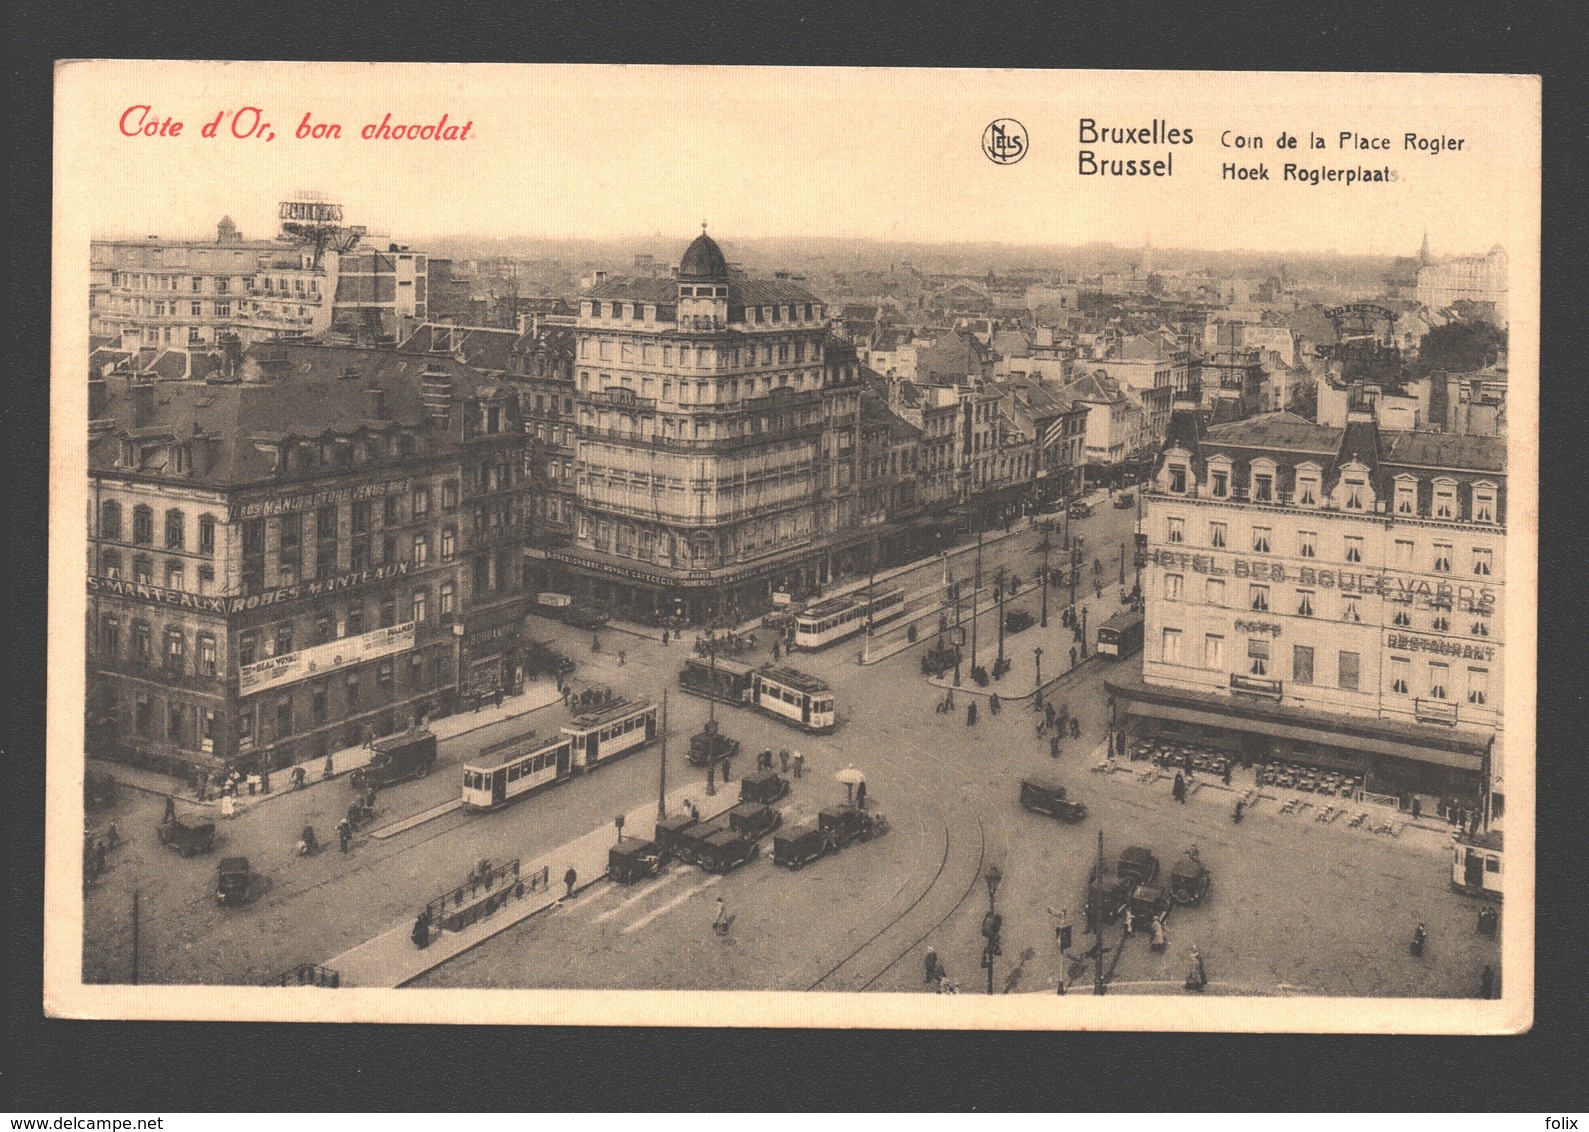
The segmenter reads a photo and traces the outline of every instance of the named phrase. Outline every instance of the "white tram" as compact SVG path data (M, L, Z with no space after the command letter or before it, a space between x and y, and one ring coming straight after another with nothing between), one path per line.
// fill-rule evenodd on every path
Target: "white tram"
M751 703L756 709L812 732L830 732L835 725L834 694L827 684L815 677L790 667L767 667L753 672L751 679Z
M799 648L815 650L864 630L868 624L876 625L901 615L904 611L905 597L902 589L892 588L877 592L869 599L864 595L832 599L807 609L796 617L794 644Z
M572 723L563 725L562 731L572 742L571 754L574 768L588 772L597 765L642 747L656 738L658 729L658 707L654 703L620 700L576 717Z
M520 796L567 778L571 773L572 741L566 734L552 739L540 738L532 731L485 748L464 762L462 801L466 807L479 810L495 809Z

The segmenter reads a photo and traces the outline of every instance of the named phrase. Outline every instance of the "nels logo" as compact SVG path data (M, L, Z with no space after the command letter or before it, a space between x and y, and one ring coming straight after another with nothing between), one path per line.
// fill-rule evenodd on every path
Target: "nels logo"
M1009 165L1019 162L1026 154L1029 147L1028 135L1024 126L1014 119L1000 118L990 123L982 133L981 147L985 155L996 164Z

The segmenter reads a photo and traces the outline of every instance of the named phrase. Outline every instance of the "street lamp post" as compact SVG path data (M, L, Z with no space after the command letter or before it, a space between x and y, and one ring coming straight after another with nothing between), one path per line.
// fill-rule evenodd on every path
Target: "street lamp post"
M987 971L987 993L991 996L994 992L994 958L1001 953L1000 935L1002 926L1001 919L995 909L996 892L1002 879L1002 870L996 864L989 866L984 877L989 892L989 910L984 921L983 932L985 939L985 949L983 964Z
M977 533L977 549L972 596L972 632L971 661L973 670L977 667L978 651L978 614L982 560L983 536L979 518Z
M1040 691L1042 686L1041 671L1041 659L1044 651L1040 645L1034 648L1034 655L1036 672L1035 681L1035 689Z
M1119 584L1123 587L1125 580L1125 562L1126 542L1120 543L1119 562Z
M1084 606L1081 611L1081 637L1079 645L1080 656L1084 661L1087 656L1087 610Z
M997 577L998 599L998 642L997 667L1002 669L1005 659L1005 623L1004 612L1005 592L1004 567L1000 566Z
M1041 610L1040 625L1044 628L1048 627L1048 596L1049 574L1049 554L1051 547L1048 529L1046 525L1039 547L1043 556L1041 578Z
M668 714L668 690L664 688L662 700L661 727L662 732L661 736L657 809L658 822L666 819L666 778L667 756Z

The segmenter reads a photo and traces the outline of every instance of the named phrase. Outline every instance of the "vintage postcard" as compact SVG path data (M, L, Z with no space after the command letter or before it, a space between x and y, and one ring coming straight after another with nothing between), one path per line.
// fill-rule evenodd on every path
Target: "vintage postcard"
M1515 1033L1532 1021L1541 85L1528 76L78 61L57 68L53 298L46 1011L55 1017L763 1026Z

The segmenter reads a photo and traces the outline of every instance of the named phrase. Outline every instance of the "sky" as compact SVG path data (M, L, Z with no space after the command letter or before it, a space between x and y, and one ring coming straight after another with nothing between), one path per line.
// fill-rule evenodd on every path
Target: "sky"
M348 220L407 243L444 235L555 237L693 236L704 219L725 238L804 237L1057 245L1090 243L1357 254L1411 254L1427 231L1437 254L1472 253L1534 237L1538 196L1538 86L1531 78L1481 77L831 69L85 61L60 66L57 87L57 161L63 220L94 235L206 236L228 214L249 237L275 234L277 203L306 188L342 202ZM1104 125L1192 130L1192 145L1081 145L1082 118ZM1279 180L1286 161L1308 166L1395 168L1393 185L1315 185ZM1090 148L1102 158L1174 159L1173 177L1110 178L1078 176L1079 150ZM358 133L388 115L401 124L471 123L466 141L363 140ZM1017 164L997 165L981 152L982 131L999 117L1022 123L1030 149ZM125 137L121 125L126 109L147 105L153 122L182 121L179 136ZM259 106L275 140L231 138L233 113ZM1436 154L1401 149L1405 133L1463 139L1463 148ZM1391 152L1342 150L1340 131L1390 139ZM337 139L294 138L305 116L342 127ZM1269 181L1226 181L1224 164L1268 167ZM1262 151L1220 145L1225 132L1264 139ZM1282 130L1305 140L1297 151L1274 148ZM199 128L220 114L221 138L203 139ZM1310 131L1328 139L1324 152L1305 149Z

